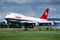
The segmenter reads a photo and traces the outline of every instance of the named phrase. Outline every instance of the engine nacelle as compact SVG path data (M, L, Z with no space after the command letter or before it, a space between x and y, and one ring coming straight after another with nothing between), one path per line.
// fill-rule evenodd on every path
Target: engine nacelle
M39 22L36 22L35 25L38 26L39 26Z
M56 24L55 23L53 20L51 23L52 26Z
M6 25L8 24L6 20L3 20L3 24Z

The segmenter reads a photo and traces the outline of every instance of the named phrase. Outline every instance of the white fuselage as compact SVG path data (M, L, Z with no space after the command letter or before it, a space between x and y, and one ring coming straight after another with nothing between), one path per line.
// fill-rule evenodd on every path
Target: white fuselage
M4 18L7 19L15 19L25 22L29 22L27 23L31 22L29 23L41 22L46 22L48 20L44 19L40 19L31 17L29 17L19 14L14 13L11 13L7 14L8 15Z

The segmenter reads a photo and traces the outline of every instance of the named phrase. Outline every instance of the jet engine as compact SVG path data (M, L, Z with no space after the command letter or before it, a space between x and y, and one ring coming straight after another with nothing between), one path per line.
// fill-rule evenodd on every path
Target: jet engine
M53 20L49 25L52 26L56 24Z
M39 22L37 22L33 24L36 26L39 26Z
M7 25L9 23L5 20L3 20L3 25Z

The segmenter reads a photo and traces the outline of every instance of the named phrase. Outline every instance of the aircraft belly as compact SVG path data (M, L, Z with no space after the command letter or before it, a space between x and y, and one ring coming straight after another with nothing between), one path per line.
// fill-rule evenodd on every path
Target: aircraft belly
M21 21L24 22L22 21L27 21L29 20L17 19L5 18L8 22L16 22L20 23Z
M19 21L11 19L5 19L9 22L19 22Z

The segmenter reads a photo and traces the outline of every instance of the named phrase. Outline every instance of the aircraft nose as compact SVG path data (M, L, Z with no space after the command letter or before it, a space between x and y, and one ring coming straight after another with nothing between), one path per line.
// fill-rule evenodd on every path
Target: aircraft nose
M13 15L6 15L5 18L15 18L15 16Z
M9 18L8 14L6 17L5 15L5 18Z
M7 18L7 16L4 17Z

